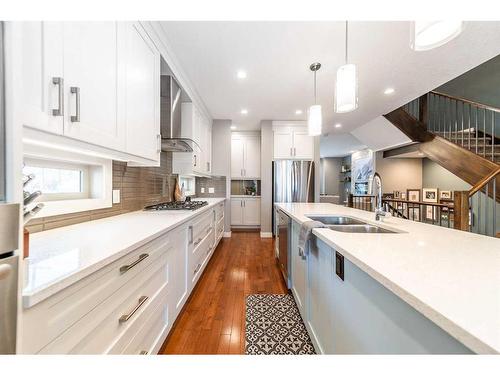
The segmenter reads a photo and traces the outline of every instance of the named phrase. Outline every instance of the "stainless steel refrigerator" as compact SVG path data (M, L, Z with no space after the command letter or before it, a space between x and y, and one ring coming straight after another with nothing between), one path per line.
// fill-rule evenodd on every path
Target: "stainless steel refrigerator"
M301 160L278 160L273 162L273 203L290 202L314 202L314 162ZM273 208L273 215L272 226L274 234L276 235L276 212Z

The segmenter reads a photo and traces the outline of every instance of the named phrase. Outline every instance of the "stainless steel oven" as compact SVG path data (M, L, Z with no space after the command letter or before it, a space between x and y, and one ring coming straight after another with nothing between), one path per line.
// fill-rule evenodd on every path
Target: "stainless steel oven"
M289 261L290 236L291 228L291 220L286 214L279 210L277 210L277 225L276 225L278 258L279 266L287 287L290 285L289 280L289 269L288 265Z

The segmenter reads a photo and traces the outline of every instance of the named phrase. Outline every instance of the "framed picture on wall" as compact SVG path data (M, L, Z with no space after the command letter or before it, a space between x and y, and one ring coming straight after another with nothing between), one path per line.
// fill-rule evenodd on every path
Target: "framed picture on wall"
M421 198L421 190L419 189L407 189L407 200L410 201L415 202L419 202Z
M436 188L423 188L422 191L423 195L422 200L423 202L436 203L438 202L438 189Z
M445 190L441 190L439 194L440 201L441 200L452 200L453 198L453 196L452 191Z
M395 199L401 199L401 192L399 191L395 191L393 192L394 198Z

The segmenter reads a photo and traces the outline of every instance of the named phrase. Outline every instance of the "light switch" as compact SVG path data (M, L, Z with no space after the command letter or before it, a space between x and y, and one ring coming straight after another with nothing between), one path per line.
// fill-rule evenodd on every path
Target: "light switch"
M209 193L211 194L215 193L215 189L212 187L209 188Z
M203 187L201 187L200 191L202 192L200 193L205 193L205 188Z
M115 188L112 192L112 203L115 204L120 203L120 190L116 189Z

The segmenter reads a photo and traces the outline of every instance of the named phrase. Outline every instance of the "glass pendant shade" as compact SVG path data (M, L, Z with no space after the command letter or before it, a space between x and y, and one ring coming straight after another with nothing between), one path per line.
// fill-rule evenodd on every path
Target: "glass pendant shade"
M322 110L321 105L315 105L317 104L310 106L309 110L308 111L308 133L310 136L314 136L321 135L322 129Z
M435 48L445 44L460 34L463 29L463 21L448 20L446 21L413 21L411 29L411 40L410 45L413 50L418 51L423 51Z
M337 69L335 96L335 112L342 113L353 111L358 107L357 79L356 66L353 64L345 64Z

